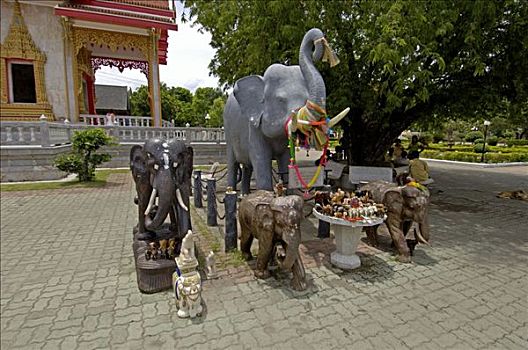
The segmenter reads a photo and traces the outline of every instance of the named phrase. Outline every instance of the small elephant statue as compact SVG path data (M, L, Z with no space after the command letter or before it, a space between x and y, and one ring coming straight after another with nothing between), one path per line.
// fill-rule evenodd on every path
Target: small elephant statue
M136 186L137 197L134 201L138 206L138 223L134 231L135 237L140 240L153 240L157 238L156 231L160 230L168 215L171 221L171 237L182 237L191 227L189 208L189 199L191 191L191 177L193 165L193 149L180 140L175 139L165 140L157 138L148 139L143 145L134 145L130 151L130 167Z
M186 274L182 274L178 276L178 272L174 272L173 277L173 285L178 309L177 316L181 318L194 318L201 315L203 310L201 303L202 302L201 295L202 287L200 274L196 271Z
M302 217L303 199L294 195L279 197L275 197L272 191L259 190L243 198L239 208L239 220L241 228L241 252L247 260L252 258L250 249L254 238L258 239L259 247L255 277L264 279L270 276L268 265L273 258L273 254L276 243L282 245L285 251L285 256L280 261L280 267L285 270L291 270L293 274L291 285L294 290L305 290L307 286L304 268L299 252L299 247L301 236L300 226Z
M430 200L430 194L427 188L418 184L416 186L411 183L404 186L398 186L392 183L381 181L375 181L362 186L360 190L370 192L372 199L377 203L384 203L387 214L386 224L394 244L398 252L398 261L407 263L411 262L411 258L414 248L417 243L421 243L429 245L430 231L428 220L428 207ZM365 228L369 241L373 244L377 245L377 226ZM411 227L416 227L416 223L419 229L413 229L414 239L405 239Z

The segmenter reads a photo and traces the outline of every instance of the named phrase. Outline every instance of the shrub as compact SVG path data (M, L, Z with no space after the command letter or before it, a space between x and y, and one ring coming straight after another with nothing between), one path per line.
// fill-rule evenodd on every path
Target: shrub
M482 144L484 143L484 139L483 138L479 138L477 139L473 141L475 142L472 142L476 145L477 144Z
M446 139L446 134L441 131L437 131L433 133L432 138L433 142L436 143L440 142Z
M498 143L498 137L494 136L490 136L487 140L487 143L492 146L496 146Z
M517 146L528 146L528 140L524 139L510 139L506 141L508 147Z
M419 142L424 143L422 144L427 145L431 143L432 143L433 139L433 135L432 135L429 133L423 133L419 138Z
M514 139L516 135L514 131L508 130L509 131L504 131L502 136L506 139Z
M79 181L92 181L95 175L95 168L99 165L111 159L110 153L95 153L100 147L113 144L113 139L105 133L103 129L96 128L75 132L72 141L72 151L68 154L63 154L56 158L54 164L60 170L69 173L74 173L78 175Z
M481 143L476 143L474 147L474 152L477 153L484 153L484 144L483 142Z
M468 142L473 142L478 139L484 137L483 133L480 131L471 131L465 135L465 140Z

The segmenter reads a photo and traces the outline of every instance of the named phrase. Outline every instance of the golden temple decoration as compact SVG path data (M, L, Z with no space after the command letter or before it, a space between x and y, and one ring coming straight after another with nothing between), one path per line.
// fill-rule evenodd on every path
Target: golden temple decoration
M45 114L49 119L54 119L51 107L47 99L44 70L44 65L46 61L46 55L38 49L29 32L23 18L18 1L15 1L12 22L10 26L8 34L5 38L4 43L0 44L1 93L1 116L11 119L34 117L38 118L41 114ZM36 103L9 103L8 97L7 70L7 60L14 60L18 59L32 61L34 70L35 85L36 93Z
M95 79L95 74L91 62L91 51L83 47L82 47L77 56L77 81L82 82L83 80L83 73L89 76L93 79ZM77 97L78 95L78 104L81 108L80 113L88 113L88 110L85 109L84 102L85 99L83 87L80 83L79 85L78 92Z
M74 55L77 55L81 48L90 43L102 46L106 46L115 53L120 47L130 49L139 49L144 58L148 60L149 44L149 37L145 36L126 33L122 33L99 30L84 28L73 27Z

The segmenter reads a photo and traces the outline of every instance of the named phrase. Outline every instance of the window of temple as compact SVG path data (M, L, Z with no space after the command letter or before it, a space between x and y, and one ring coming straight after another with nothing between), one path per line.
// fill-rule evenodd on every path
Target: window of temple
M34 68L33 63L21 61L11 61L9 64L9 82L10 96L9 94L10 103L37 103Z

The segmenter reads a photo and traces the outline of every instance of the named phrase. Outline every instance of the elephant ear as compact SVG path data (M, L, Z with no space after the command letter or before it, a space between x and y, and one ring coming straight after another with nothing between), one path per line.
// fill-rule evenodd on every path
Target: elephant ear
M262 77L257 75L251 75L238 80L235 84L233 93L241 109L242 114L248 117L250 122L255 127L259 127L264 108L264 82Z
M259 231L266 231L268 232L273 230L274 222L273 212L270 209L269 205L266 202L261 204L257 204L255 208L255 215L253 215L252 223L252 227Z
M302 211L304 203L302 197L294 195L279 197L275 198L271 201L270 206L273 211L282 211L291 208L295 209L297 211Z
M147 161L146 156L141 145L136 145L131 148L130 155L130 168L133 174L134 180L141 175L148 174Z
M388 212L398 213L398 214L402 212L403 208L403 198L401 192L402 191L397 188L396 189L387 191L384 196L383 203L387 209Z

